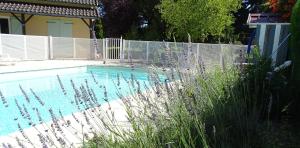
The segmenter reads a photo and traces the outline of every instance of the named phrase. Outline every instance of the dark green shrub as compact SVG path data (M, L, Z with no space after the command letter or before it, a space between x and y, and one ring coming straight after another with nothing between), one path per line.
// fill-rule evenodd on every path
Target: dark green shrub
M299 106L300 102L300 93L299 89L300 85L300 1L298 0L295 5L292 12L291 21L291 25L290 29L291 33L291 40L290 44L291 54L290 52L292 62L293 64L291 75L290 85L290 89L287 91L290 91L289 95L285 98L289 97L290 102L291 102L289 106L290 111L289 111L292 115L294 119L296 119L300 120L298 113L300 110Z
M293 80L297 81L298 85L297 83L298 86L300 82L300 1L298 0L293 9L291 20L291 34L292 32L291 39L291 57L293 61L293 69L292 76Z

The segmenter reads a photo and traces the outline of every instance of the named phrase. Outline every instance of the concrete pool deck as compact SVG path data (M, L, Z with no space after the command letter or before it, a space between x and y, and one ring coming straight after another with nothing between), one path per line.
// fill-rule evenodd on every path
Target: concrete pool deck
M24 71L41 70L51 69L60 68L74 67L91 65L95 65L104 66L104 65L109 66L117 66L121 64L117 63L114 63L110 62L107 64L103 64L103 61L89 60L46 60L44 61L24 61L16 62L12 65L4 65L0 66L0 73L20 72ZM125 65L127 64L123 64L121 65Z

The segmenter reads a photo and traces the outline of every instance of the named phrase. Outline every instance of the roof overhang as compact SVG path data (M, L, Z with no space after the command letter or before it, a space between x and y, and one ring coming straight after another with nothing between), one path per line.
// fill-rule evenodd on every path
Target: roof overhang
M98 5L99 1L98 3L98 0L37 0L35 1L42 2L40 1L51 2L62 3L73 4L71 3L75 4L90 5L94 5L94 6Z
M0 12L7 13L26 14L32 15L47 16L61 17L76 18L96 19L100 18L97 8L78 8L59 6L51 6L35 4L18 3L10 2L0 2Z
M91 7L98 6L99 3L98 0L0 0L1 1L10 2L19 3L34 4L49 5L58 6L81 7Z
M284 25L289 25L290 23L283 21L279 16L275 14L265 13L251 13L248 15L247 24L248 24L250 28L256 28L258 24L259 25L264 25L262 24L269 25L279 25L277 24Z

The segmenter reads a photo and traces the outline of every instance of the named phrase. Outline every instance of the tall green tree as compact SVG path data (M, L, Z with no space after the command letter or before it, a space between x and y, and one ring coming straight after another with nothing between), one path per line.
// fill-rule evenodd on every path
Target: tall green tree
M293 73L292 77L293 79L297 84L297 86L300 86L300 0L298 0L295 5L292 12L291 21L291 26L290 31L291 29L291 56L293 63Z
M154 7L160 3L160 0L105 0L101 0L101 5L99 6L101 13L102 17L101 22L98 23L99 27L102 28L103 32L98 33L99 35L103 34L106 37L119 37L123 36L127 39L146 40L164 40L164 23L161 18L159 11ZM102 31L98 29L97 32Z
M100 37L100 39L104 38L104 31L102 23L102 19L101 21L100 19L96 21L95 32L96 30L96 36L99 40Z
M163 19L167 24L167 37L171 38L175 37L180 40L183 40L187 38L187 34L189 33L194 41L203 41L209 36L219 37L223 36L226 29L230 28L234 20L233 13L239 9L241 5L241 0L162 0L158 8L159 8L161 15Z
M165 30L164 31L165 26L158 9L154 8L159 4L160 4L160 0L135 0L134 2L133 9L136 9L138 15L135 17L137 17L136 21L133 26L132 24L131 30L127 35L126 37L130 39L154 40L164 40L165 38L164 34Z
M104 31L104 36L107 37L119 37L123 36L130 31L132 25L136 22L138 13L134 6L134 0L101 0L102 7L101 12L103 16L102 17L102 23Z

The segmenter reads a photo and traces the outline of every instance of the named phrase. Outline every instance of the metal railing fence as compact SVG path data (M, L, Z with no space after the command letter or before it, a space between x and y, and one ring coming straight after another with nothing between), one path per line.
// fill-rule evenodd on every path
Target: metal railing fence
M209 65L216 65L236 62L240 55L240 52L246 50L246 46L242 45L224 44L215 44L193 43L169 42L145 41L125 40L121 38L113 38L97 39L97 48L95 48L95 40L91 39L42 36L17 35L5 34L0 34L0 58L6 55L13 58L21 60L41 60L64 59L78 59L111 61L123 63L130 62L137 62L145 64L154 64L158 65L167 64L167 61L171 59L176 61L180 64L185 65L186 58L194 58L194 60L200 60Z

